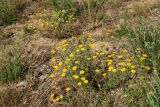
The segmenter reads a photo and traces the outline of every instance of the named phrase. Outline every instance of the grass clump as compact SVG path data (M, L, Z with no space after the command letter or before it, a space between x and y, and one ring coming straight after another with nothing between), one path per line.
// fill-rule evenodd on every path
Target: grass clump
M3 62L2 60L2 68L0 70L0 82L3 83L8 83L15 82L21 80L28 68L26 61L26 59L24 58L22 58L20 50L20 47L17 45L20 45L15 42L14 44L14 48L12 53L13 57L8 56L8 58L6 55L6 60L5 58Z
M17 10L16 6L13 1L7 0L1 0L0 3L0 27L1 25L10 24L16 21L17 19Z
M151 88L148 89L147 98L147 102L149 107L159 107L160 105L160 89L159 91L160 87L160 79L158 75L156 74L158 73L155 73L154 78L152 82L149 82L151 83L147 85Z

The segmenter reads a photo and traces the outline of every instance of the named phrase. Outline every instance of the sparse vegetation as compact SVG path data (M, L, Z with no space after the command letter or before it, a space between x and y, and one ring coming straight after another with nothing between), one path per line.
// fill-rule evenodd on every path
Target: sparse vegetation
M20 53L21 51L19 44L16 41L14 44L14 48L12 53L11 53L13 56L13 58L8 58L5 56L3 56L7 58L3 61L2 62L2 68L0 70L0 82L3 83L8 83L15 82L21 80L28 68L26 61L26 59L24 58L20 58L22 57Z
M11 106L20 107L36 106L41 107L59 107L63 106L68 107L160 107L159 93L160 53L160 16L160 4L159 0L147 0L143 1L139 0L24 0L1 0L0 3L0 82L0 106L5 107Z

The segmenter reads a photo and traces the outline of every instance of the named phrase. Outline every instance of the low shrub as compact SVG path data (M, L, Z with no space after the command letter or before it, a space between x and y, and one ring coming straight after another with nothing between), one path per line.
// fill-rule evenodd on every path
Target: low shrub
M138 54L139 55L135 56L132 54L126 49L124 49L116 51L107 52L104 50L99 50L96 46L97 41L100 40L104 40L105 35L101 34L94 36L90 34L84 34L82 37L78 38L73 37L67 41L68 40L63 40L55 49L51 51L53 55L56 55L57 57L54 56L52 59L53 65L53 72L57 72L50 75L50 78L56 78L56 82L52 86L53 90L53 94L51 94L51 98L53 101L55 103L63 100L68 101L68 99L72 98L79 90L94 91L98 92L101 90L106 91L110 91L117 88L122 86L126 83L139 75L144 76L151 68L145 63L144 63L148 56L144 53L141 53L139 49L137 49ZM99 42L100 46L99 48L104 49L102 48L106 45L105 42ZM107 35L109 34L107 31Z

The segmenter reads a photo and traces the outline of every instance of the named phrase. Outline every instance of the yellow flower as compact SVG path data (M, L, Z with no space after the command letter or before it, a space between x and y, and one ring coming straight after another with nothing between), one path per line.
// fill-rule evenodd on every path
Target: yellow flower
M124 56L120 55L116 58L120 59L123 58L123 57Z
M131 62L131 59L127 59L128 62Z
M63 64L63 62L59 62L58 66L62 66Z
M140 48L136 48L137 52L138 51L142 50Z
M55 50L51 50L51 53L54 54L57 52Z
M112 69L112 72L116 72L117 71L114 67L114 69Z
M63 73L62 72L61 77L64 77L66 74L67 73Z
M54 78L55 76L56 75L52 74L51 73L50 78Z
M78 48L76 51L77 53L81 51L79 50Z
M82 43L80 46L79 44L79 48L82 48L83 47Z
M92 58L87 58L88 61L92 60L90 59Z
M84 74L84 70L80 70L80 74Z
M58 102L60 99L58 96L57 98L53 100L54 103Z
M73 56L74 58L74 54L72 53L68 56L72 58Z
M108 65L111 65L113 61L114 60L108 60L107 59Z
M64 73L68 72L67 71L67 69L65 68L61 71Z
M52 94L51 93L50 98L52 98L56 95Z
M72 76L74 79L78 79L80 77L78 75L74 75Z
M69 88L68 86L66 89L67 92L71 90L70 86Z
M97 56L93 56L93 59L97 58Z
M131 63L127 63L127 65L129 68L132 64Z
M87 84L88 84L88 80L84 80L84 83Z
M106 77L107 73L103 73L102 76L105 77Z
M68 41L66 40L61 41L62 44L64 44Z
M86 49L84 48L79 49L82 51L83 51Z
M125 53L127 52L129 52L125 49L121 51Z
M60 95L59 98L62 99L65 97L62 95Z
M77 66L75 66L71 68L73 69L71 70L76 71L77 70Z
M142 54L143 57L148 57L147 54Z
M63 48L62 50L63 52L66 51L66 48Z
M55 70L58 70L58 66L53 66L54 71Z
M89 44L90 48L94 48L96 47L92 44Z
M133 73L136 73L136 70L132 69L131 72L131 73L135 74Z
M79 61L75 61L75 64L79 64Z
M104 52L100 52L100 55L104 55L105 53Z
M84 77L82 77L81 80L83 80L83 81L87 79Z
M111 71L113 71L111 70L115 68L113 66L109 66L108 70Z
M79 83L76 85L81 86L82 85L81 82L77 82Z
M133 64L131 67L132 69L136 68Z
M140 61L142 61L146 59L145 57L140 57Z
M56 60L56 58L54 57L50 60L53 62L57 61Z
M118 65L123 66L125 66L125 63L123 62L119 62Z
M97 73L102 72L98 69L96 69L95 72Z
M69 65L66 67L69 69L72 67Z
M126 71L126 68L122 68L120 69L122 72Z
M143 67L147 70L148 70L152 69L148 66Z

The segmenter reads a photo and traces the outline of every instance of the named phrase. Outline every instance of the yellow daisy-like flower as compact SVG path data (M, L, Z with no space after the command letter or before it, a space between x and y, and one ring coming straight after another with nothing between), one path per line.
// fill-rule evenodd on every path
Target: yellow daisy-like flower
M114 67L114 69L112 69L112 72L116 72L117 71Z
M68 72L67 71L67 69L65 68L61 71L64 73Z
M97 56L93 56L93 59L97 58Z
M131 62L131 59L127 59L128 62Z
M131 73L135 74L133 73L136 73L136 70L132 69L131 72Z
M83 81L87 79L84 77L82 77L81 80L83 80Z
M103 73L102 76L105 77L106 77L107 73Z
M140 48L136 48L137 51L140 51L142 49Z
M54 78L55 76L56 75L52 74L51 73L50 78Z
M57 52L55 50L51 50L51 53L54 54Z
M102 72L98 69L96 69L95 72L97 73Z
M58 70L58 66L53 66L51 67L55 70Z
M56 60L56 58L54 57L50 60L53 62L57 61Z
M136 66L132 65L131 67L132 69L136 68Z
M59 98L62 99L65 97L62 95L60 95Z
M121 51L125 53L129 51L125 49L123 50Z
M111 65L113 62L113 60L107 60L108 65Z
M104 55L105 53L104 52L100 52L100 55Z
M61 77L64 77L66 74L67 73L63 73L62 72Z
M79 49L82 51L83 51L86 49L84 48Z
M77 66L75 66L71 68L73 69L71 70L76 71L77 70Z
M122 72L126 71L126 68L122 68L120 69Z
M90 48L92 48L92 49L96 47L92 44L89 44Z
M124 58L122 57L124 56L120 55L116 57L119 59Z
M73 56L74 58L74 54L72 53L68 56L72 58Z
M72 76L74 79L78 79L80 77L78 75L74 75Z
M69 69L72 67L69 65L66 67Z
M146 59L145 57L140 57L140 61L142 61Z
M92 58L87 58L88 61L92 60L90 59Z
M84 74L86 72L84 70L80 70L80 74Z
M66 48L63 48L62 50L63 52L66 51Z
M51 93L50 98L52 98L56 95L52 94Z
M54 103L58 102L60 99L58 96L57 98L53 100Z
M127 65L129 68L132 64L131 63L127 63Z
M75 61L75 64L79 64L79 61Z
M67 41L68 40L65 40L61 41L61 44L65 44Z
M79 48L82 48L83 47L82 43L80 46L79 44Z
M84 83L87 84L88 84L88 80L84 80Z
M65 90L68 92L71 90L70 86L69 88L68 86Z
M76 51L77 53L81 51L79 50L78 48Z
M63 64L63 62L59 62L58 66L62 66Z
M149 70L152 69L148 66L144 66L144 68L147 70Z
M143 57L148 57L147 54L142 54Z
M125 66L125 63L123 62L119 62L118 65L123 66Z
M78 82L77 85L80 86L83 84L80 82Z
M111 70L115 68L113 66L109 66L108 71L113 71Z

